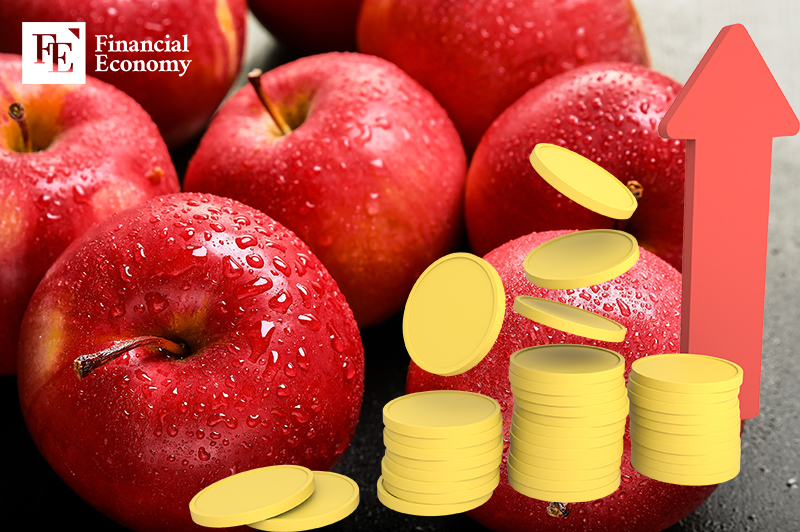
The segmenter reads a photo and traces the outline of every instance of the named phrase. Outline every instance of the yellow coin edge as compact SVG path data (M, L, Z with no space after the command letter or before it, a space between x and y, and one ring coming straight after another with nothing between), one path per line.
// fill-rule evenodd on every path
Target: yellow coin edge
M695 405L701 407L708 404L714 404L727 401L738 397L740 389L736 388L727 391L706 393L667 392L669 391L658 390L645 386L637 381L634 374L629 374L628 385L628 389L632 391L641 397L654 401L672 404L691 405Z
M628 403L625 407L615 412L599 415L585 417L571 418L563 418L555 416L548 416L526 411L522 408L517 409L516 404L514 414L528 421L542 425L554 427L567 428L575 428L603 426L615 423L624 420L628 415L630 406ZM594 425L594 423L600 423L600 425ZM592 422L592 426L587 424Z
M622 379L619 379L619 384L616 388L606 392L578 395L554 396L530 391L519 387L514 384L510 385L511 390L514 397L519 397L527 402L534 403L545 406L564 407L582 407L611 402L627 394L627 390Z
M724 358L705 355L678 353L668 353L639 358L632 363L630 373L639 385L662 391L676 393L691 393L708 394L720 392L726 392L740 387L743 382L743 369L737 364ZM642 374L637 368L653 364L655 359L662 360L667 357L672 358L692 358L713 359L725 364L733 366L737 374L731 378L712 382L696 383L669 381L663 380Z
M538 143L531 152L529 159L536 172L549 184L558 191L581 206L604 216L622 220L629 219L638 207L638 201L628 188L615 176L593 161L573 151L551 143ZM570 153L577 157L584 159L599 169L603 174L607 174L613 182L609 180L609 186L618 186L626 191L632 202L632 208L628 209L613 206L595 199L593 196L571 185L551 170L539 152L544 149L548 149L553 147Z
M740 404L737 398L735 406L726 411L706 414L673 414L655 411L630 403L630 413L634 415L637 419L642 418L649 419L656 422L680 425L701 425L722 423L740 414Z
M675 443L664 440L655 439L648 437L637 430L631 428L630 433L631 441L637 445L655 451L670 454L676 454L692 456L704 456L718 452L724 452L728 451L737 445L741 445L741 440L738 434L736 436L721 442L706 442L693 444Z
M731 415L729 420L724 420L718 423L692 424L679 424L656 421L636 415L635 413L631 413L631 420L640 426L659 432L669 432L678 435L688 435L697 436L721 432L741 425L741 419Z
M478 499L484 496L484 494L492 494L499 484L500 478L499 468L494 477L489 481L482 485L472 489L455 492L429 493L418 493L395 486L382 477L386 491L398 498L410 502L415 502L418 504L456 504ZM481 495L467 500L460 499L460 497L473 497L476 493ZM432 502L425 502L415 501L414 498L420 498ZM394 494L392 490L402 494L401 496ZM458 499L453 501L449 499Z
M516 449L528 455L537 457L542 459L565 460L589 460L604 459L612 456L621 455L623 451L623 436L607 445L585 449L555 449L546 447L542 447L529 442L515 434L512 429L510 432L510 448Z
M519 409L515 406L512 412L512 425L520 426L524 430L533 434L542 435L549 437L568 438L582 438L591 437L597 434L604 435L614 432L620 428L624 429L625 423L627 416L621 416L618 420L602 425L596 426L592 425L567 427L547 425L529 419L523 414L518 414ZM564 436L550 436L550 434L564 434ZM540 434L546 432L549 434Z
M505 314L505 293L502 280L494 267L485 260L472 254L466 253L453 253L440 258L432 264L423 272L415 283L408 297L406 306L414 297L424 277L440 264L452 259L468 259L480 266L487 275L494 292L493 311L487 332L472 352L453 366L442 368L429 363L425 356L420 357L420 352L405 340L409 333L405 311L404 311L402 328L405 346L412 360L422 369L428 372L443 376L455 376L470 370L480 362L489 352L499 336Z
M560 289L565 290L582 288L604 283L622 275L635 266L640 257L638 242L632 235L623 231L608 229L577 231L556 237L541 244L532 250L524 259L523 266L528 281L542 288L551 289ZM528 263L533 254L544 247L553 243L559 242L563 239L576 238L572 235L605 232L624 235L631 241L633 250L617 263L604 270L581 276L567 279L552 279L540 277L530 271Z
M482 394L455 390L432 390L400 396L390 401L384 406L382 410L384 426L392 431L412 437L427 438L446 438L468 436L484 432L502 421L502 413L499 403L494 399ZM414 397L431 394L439 394L446 393L480 396L483 400L492 401L494 409L493 413L481 420L465 425L459 425L447 427L427 427L406 424L398 420L393 419L388 412L393 404Z
M596 468L586 469L580 469L568 471L555 469L548 469L531 465L521 459L511 450L509 450L508 463L523 474L540 478L544 480L561 480L574 481L586 479L590 480L607 476L615 470L621 470L621 456L608 464ZM596 477L589 477L589 475L596 475L600 475ZM601 473L592 473L592 471L598 471Z
M339 522L354 512L360 503L360 491L357 483L347 476L325 471L313 471L315 477L320 475L331 476L344 481L354 489L353 496L340 506L325 514L314 517L308 517L304 519L295 519L285 515L306 502L306 501L282 514L263 521L247 524L252 528L272 532L301 532L327 526Z
M635 463L637 460L632 457L631 462L634 469L645 476L658 481L673 484L691 486L702 486L718 484L731 480L739 474L741 465L737 462L736 466L727 471L718 474L706 475L683 475L661 471L644 465L640 463Z
M498 464L502 457L503 443L501 442L497 447L482 455L469 458L454 460L441 460L427 461L404 457L397 454L387 449L385 453L393 462L408 468L415 469L415 467L405 464L410 463L419 466L431 471L450 471L466 469L471 469L484 466L488 463L494 463L496 460Z
M514 490L531 498L544 501L556 501L564 503L570 503L587 502L603 498L613 493L619 488L621 481L621 477L607 486L601 489L578 492L565 493L540 490L527 486L520 482L509 476L509 483Z
M535 393L557 397L571 396L569 397L583 396L612 391L621 386L625 386L624 378L620 376L599 383L583 384L556 384L544 383L531 380L517 374L509 367L509 383L520 389Z
M624 326L613 320L592 312L560 302L531 296L516 296L514 303L513 310L519 314L533 321L560 331L600 341L613 342L618 343L624 341L627 330ZM568 309L577 315L585 314L614 325L620 330L612 331L558 317L529 305L525 302L532 299L550 302Z
M668 462L664 462L647 456L642 454L637 451L632 449L631 456L635 456L637 461L640 461L642 465L656 470L663 471L663 468L669 468L671 472L678 474L687 475L696 474L696 471L705 467L715 468L719 466L725 467L721 471L726 471L732 469L736 463L740 463L740 457L732 458L722 461L710 464L680 464ZM719 474L717 473L707 473L710 474Z
M654 400L640 395L628 387L628 394L632 405L649 410L675 415L694 415L697 411L701 411L705 414L711 414L719 412L724 412L733 408L738 399L734 398L714 403L702 404L690 404L670 403ZM725 407L722 411L720 407Z
M617 469L602 477L591 479L585 479L574 481L560 481L544 479L540 478L524 473L511 464L508 464L508 477L512 476L519 482L531 488L562 493L572 491L590 491L596 489L600 489L615 481L617 476L621 475L621 470ZM595 485L601 481L605 483L595 487L588 487L589 486ZM585 488L581 489L582 484L588 486ZM559 483L563 486L558 487Z
M623 395L618 398L608 402L584 406L561 406L545 405L530 401L521 397L514 397L514 403L527 412L548 416L576 418L608 414L617 411L624 406L631 403L627 395Z
M631 420L630 425L630 429L647 438L676 444L701 445L708 443L712 444L735 439L735 437L740 437L740 427L736 426L720 431L712 432L704 434L677 434L673 432L669 432L659 431L639 425L635 420Z
M511 427L517 436L525 441L547 442L549 445L536 444L537 446L555 449L581 449L588 445L594 445L588 448L602 447L623 439L624 435L624 424L621 424L619 429L608 434L594 435L586 435L575 437L562 438L533 433L522 428L512 421ZM597 441L608 442L596 446ZM570 447L573 445L577 447Z
M270 518L285 512L297 506L309 498L315 489L314 475L312 471L307 468L297 465L283 464L248 470L237 474L248 474L255 475L255 472L273 468L290 469L306 472L308 476L307 482L299 489L282 500L260 509L250 511L245 514L223 515L213 515L205 514L197 508L197 499L204 493L213 488L218 489L236 475L229 476L207 486L193 496L189 504L190 514L195 523L202 526L218 528L240 526Z
M474 478L456 481L436 480L427 481L423 480L416 480L408 478L391 470L389 466L385 465L385 456L381 463L381 472L384 479L391 485L410 492L430 494L447 493L475 489L488 483L494 479L495 471L499 468L493 468L482 475Z
M533 383L538 383L555 385L568 384L576 385L589 384L598 384L622 378L625 370L625 359L621 354L615 351L601 347L581 344L546 344L535 346L531 346L520 349L511 354L509 358L509 372ZM588 373L552 373L534 369L520 365L515 361L525 352L549 349L561 350L568 348L590 351L600 351L612 355L617 358L617 363L612 367L600 371Z
M383 477L379 477L377 484L377 493L379 501L388 508L395 511L409 515L424 516L440 516L451 515L466 512L476 508L488 501L492 497L492 492L484 497L458 504L424 504L416 503L397 498L386 491L383 485Z
M741 458L741 445L736 446L727 451L712 453L704 456L680 455L655 451L632 442L631 449L642 455L654 460L665 462L669 464L684 465L698 465L722 463L731 460L735 457Z
M383 438L384 447L389 450L395 455L403 456L410 459L425 461L456 460L479 456L496 448L498 443L502 443L502 434L498 432L496 436L492 440L470 447L454 449L427 449L414 447L402 444L393 440L384 431Z
M446 438L422 438L409 436L395 432L388 428L384 427L384 434L397 443L410 447L414 447L424 449L459 449L482 444L502 434L502 421L498 421L497 425L488 430L474 435Z
M502 455L498 455L497 459L482 465L471 468L459 469L451 471L434 471L412 468L396 463L391 457L384 455L381 463L387 469L396 475L403 477L409 480L413 480L421 482L458 482L464 480L469 480L483 476L498 468L502 460Z

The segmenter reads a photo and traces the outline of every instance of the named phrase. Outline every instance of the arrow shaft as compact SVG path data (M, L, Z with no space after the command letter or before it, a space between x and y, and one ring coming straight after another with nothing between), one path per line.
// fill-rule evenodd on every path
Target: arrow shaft
M749 140L742 135L729 135L687 142L686 186L684 241L682 326L681 352L716 356L733 361L744 368L744 378L740 398L743 420L758 415L760 383L769 204L772 139L768 137Z

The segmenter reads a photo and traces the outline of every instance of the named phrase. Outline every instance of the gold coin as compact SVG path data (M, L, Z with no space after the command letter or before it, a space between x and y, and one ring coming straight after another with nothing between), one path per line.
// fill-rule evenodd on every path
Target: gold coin
M510 433L510 448L521 451L528 455L532 455L550 459L563 460L575 460L603 458L609 455L621 454L623 449L623 440L620 438L612 443L607 445L597 447L583 448L558 449L536 445L518 436L512 426Z
M490 480L489 482L475 488L453 492L435 493L420 493L402 489L390 483L387 479L382 477L384 486L388 492L396 497L406 501L422 504L457 504L477 499L492 493L499 483L500 475L498 470Z
M720 473L705 475L683 475L676 473L662 471L648 467L632 456L631 459L632 466L640 473L652 479L667 483L690 486L702 486L723 483L736 477L740 471L740 467L739 463L729 470Z
M628 394L632 405L654 411L678 415L695 415L700 414L705 415L725 412L736 406L738 402L738 398L734 397L727 401L715 403L697 405L689 404L679 404L669 403L648 399L638 395L633 391L629 389Z
M673 454L677 454L703 456L710 453L721 452L728 450L733 446L740 444L740 439L738 434L733 438L720 442L707 442L695 445L689 444L677 444L658 439L649 438L632 427L630 431L631 442L634 445L646 447L653 450Z
M351 479L345 476L330 472L314 471L315 487L313 494L304 502L292 509L275 517L263 521L247 524L252 528L274 532L297 532L324 527L335 523L349 516L358 506L360 498L358 485Z
M520 349L510 356L510 371L530 381L559 385L593 384L605 382L623 376L625 365L624 358L616 352L599 347L576 344L549 344Z
M545 299L528 296L516 296L513 308L516 312L525 317L541 324L565 332L601 341L614 342L620 342L624 340L627 329L615 321L571 305Z
M716 434L731 429L741 427L741 419L737 416L730 416L729 418L717 423L711 423L699 425L692 425L672 423L667 423L653 420L631 413L631 421L636 423L636 425L652 430L680 435L693 435Z
M586 417L569 418L565 417L549 416L534 413L515 406L513 411L515 415L533 422L545 425L557 427L583 427L602 426L623 420L627 417L629 405L626 402L625 406L616 412Z
M394 432L387 428L384 429L384 434L394 441L400 444L412 447L417 447L427 449L456 449L475 446L491 441L502 435L502 421L488 430L474 435L449 438L419 438L408 436Z
M619 378L617 387L610 391L592 394L582 394L570 396L566 395L562 396L548 395L529 391L518 387L512 384L510 388L515 398L519 398L526 401L544 405L563 407L571 406L582 407L600 404L604 404L615 400L628 394L625 387L623 379Z
M740 426L734 426L728 429L714 433L693 435L679 434L654 430L643 427L632 420L630 424L631 431L635 429L637 433L647 438L679 445L701 446L707 444L719 443L733 440L740 437Z
M409 468L418 469L424 469L430 471L456 471L481 467L488 463L492 463L497 462L498 466L502 457L503 447L502 442L490 451L481 455L473 457L459 459L437 460L419 460L398 455L387 449L385 455L390 458L393 462Z
M557 492L537 489L526 485L509 476L509 485L518 492L529 497L544 501L555 501L565 503L587 502L603 498L615 492L618 488L620 484L620 477L608 485L595 490L568 492Z
M738 398L734 407L727 410L728 411L705 414L700 413L696 414L671 414L653 411L633 404L630 405L630 415L636 419L644 418L663 423L690 425L699 425L720 423L728 420L733 417L740 417Z
M188 504L193 522L202 526L219 528L237 526L264 520L283 513L299 505L311 496L315 488L315 480L313 472L304 467L292 465L275 465L246 471L229 476L208 486L196 494Z
M382 465L382 475L385 481L391 485L396 486L402 489L419 493L433 494L446 493L468 490L480 487L492 480L497 473L497 467L487 473L475 478L457 481L446 481L442 480L428 481L421 481L409 479L394 473L390 468L385 465L385 456Z
M637 207L637 200L628 187L603 168L592 161L568 149L550 143L538 143L530 155L530 161L535 170L543 179L566 197L586 208L605 216L618 219L629 219Z
M526 257L523 263L526 277L530 282L543 288L568 290L600 284L611 280L625 273L637 263L639 256L639 248L636 239L628 233L610 229L599 229L569 233L549 240L533 249Z
M624 386L625 382L622 376L598 383L592 384L552 384L539 382L527 379L515 373L513 368L509 369L509 380L511 384L517 388L533 393L552 396L575 397L610 392L619 388L619 386Z
M396 433L422 438L450 438L475 435L496 426L502 419L500 406L495 400L480 394L454 390L436 390L405 395L397 398L384 405L383 418L385 427Z
M619 471L621 466L621 456L613 461L601 466L591 469L582 469L570 471L555 469L547 469L540 467L534 467L516 457L516 455L509 449L507 463L511 465L516 469L524 474L547 480L566 481L577 481L604 477L615 471Z
M416 364L430 373L447 376L457 375L469 370L480 362L493 346L500 332L505 312L505 294L501 278L494 268L485 260L467 253L455 253L441 258L428 267L419 277L409 295L403 317L403 334L407 350Z
M548 458L526 453L526 452L512 445L509 448L514 454L517 460L521 461L529 465L530 467L563 471L582 471L600 468L619 461L622 455L622 449L614 449L614 451L602 456L580 459L558 459Z
M464 447L456 449L427 449L407 446L394 441L384 432L383 439L386 449L397 455L418 460L452 460L467 459L473 457L479 456L496 448L498 444L502 444L502 434L498 433L493 440L471 447Z
M514 396L514 402L519 408L523 409L527 412L549 416L572 418L583 418L608 414L618 411L628 405L628 397L625 394L617 399L606 403L595 404L584 406L558 406L544 405L528 401L520 397Z
M556 438L570 438L574 439L583 438L592 438L607 435L624 429L627 416L620 415L610 422L603 425L593 425L593 420L589 419L585 421L585 426L565 427L546 425L535 420L529 420L526 413L520 410L515 406L512 412L512 424L524 430L533 434Z
M498 469L502 459L502 454L495 459L483 465L474 467L468 469L437 471L433 471L425 469L417 469L404 466L396 463L388 456L384 456L381 466L397 475L412 480L427 482L456 482L464 480L468 480L480 477Z
M741 451L741 446L738 444L734 447L726 451L706 454L701 456L689 455L666 453L653 450L640 445L632 444L631 449L636 451L639 455L647 457L653 460L678 465L698 465L713 464L734 461L740 461Z
M677 393L703 393L708 394L729 391L740 387L743 380L743 370L739 365L724 359L705 355L683 354L664 354L644 357L636 360L632 363L631 372L637 382L643 386L662 391Z
M553 438L546 436L529 432L523 429L512 422L512 429L517 436L524 441L529 442L541 447L556 449L579 449L601 447L615 443L622 440L624 435L624 425L621 425L619 429L613 432L604 435L575 438Z
M697 405L714 404L728 401L738 398L739 393L739 389L735 388L724 392L710 393L689 393L667 392L646 387L636 381L635 375L629 374L628 382L627 386L629 390L635 393L640 397L655 401L676 404Z
M733 456L728 460L721 462L698 464L678 464L656 460L642 454L637 450L632 447L631 454L631 459L644 466L663 471L667 471L684 475L698 475L718 474L733 468L740 462L740 455Z
M599 489L615 481L620 475L619 469L603 477L595 479L584 479L576 481L558 481L542 479L529 475L527 475L518 470L512 465L508 463L508 476L525 485L535 489L559 492L564 492L585 491Z
M462 513L479 507L491 498L492 492L474 500L455 504L421 504L408 501L397 498L387 491L382 477L378 479L377 488L377 493L379 501L386 507L398 512L411 515L424 516L441 516Z

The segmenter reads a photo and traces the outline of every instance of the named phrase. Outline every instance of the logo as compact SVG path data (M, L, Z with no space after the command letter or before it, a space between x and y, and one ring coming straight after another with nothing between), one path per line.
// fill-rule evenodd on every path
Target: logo
M85 84L86 65L85 22L22 22L22 84Z

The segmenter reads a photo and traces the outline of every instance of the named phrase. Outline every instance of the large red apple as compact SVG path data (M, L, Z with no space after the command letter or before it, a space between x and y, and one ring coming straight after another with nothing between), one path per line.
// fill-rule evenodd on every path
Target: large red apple
M239 72L245 39L247 6L245 0L163 0L155 1L93 0L3 0L0 4L0 52L22 53L22 21L86 22L86 73L113 85L130 95L143 106L157 124L169 147L179 146L199 133L223 99ZM97 35L105 35L103 42L125 41L126 50L131 41L183 41L185 34L189 52L108 52L108 45L97 51ZM191 61L182 76L180 72L136 71L110 70L124 67L122 61ZM106 55L103 64L98 67L98 55Z
M482 393L498 400L503 410L504 438L508 442L513 402L508 375L510 354L522 348L542 344L573 343L601 346L621 353L626 358L626 376L634 360L643 356L679 351L680 328L681 275L666 262L641 248L639 262L622 276L603 284L575 290L547 290L535 286L527 280L522 266L525 256L535 247L568 231L532 233L512 241L487 254L484 258L496 268L502 279L506 294L506 313L499 338L485 359L470 371L456 377L443 377L425 372L412 362L408 372L407 393L436 389L458 389ZM660 531L672 525L696 509L714 490L716 486L689 487L658 482L640 474L630 465L630 438L626 428L621 470L622 479L620 488L612 494L596 501L570 505L568 517L552 517L547 513L548 502L529 498L517 492L508 484L505 466L501 466L501 483L489 501L468 515L495 532L623 532ZM514 298L519 295L529 295L561 301L609 317L628 328L624 343L598 342L542 326L519 315L512 309Z
M0 317L0 374L11 374L15 371L18 333L24 311L34 290L48 268L69 243L94 223L112 213L159 195L179 191L178 180L166 147L154 123L134 100L111 86L87 77L87 85L22 85L20 56L0 54ZM8 111L14 102L22 104L24 124L13 121ZM27 128L29 145L25 143L21 128Z
M683 233L685 141L662 139L656 128L681 88L680 84L662 74L638 65L622 63L598 63L577 68L553 78L528 92L500 116L486 133L474 155L468 172L465 212L470 242L476 253L482 254L514 238L534 231L622 227L637 238L640 245L664 259L677 269L681 270ZM599 164L639 195L638 208L630 220L620 222L595 213L565 197L538 175L529 161L530 154L537 143L557 143Z
M397 64L434 94L450 114L469 153L475 149L482 135L496 117L530 88L557 74L583 64L601 61L625 61L649 65L649 59L639 18L631 0L591 0L573 1L553 0L502 2L491 0L456 2L448 0L364 0L357 25L357 41L360 51L383 57Z
M63 480L90 504L119 523L141 532L203 530L191 521L188 503L201 488L236 472L278 463L301 464L315 470L329 469L340 460L355 430L363 394L363 349L356 323L334 280L301 240L266 215L235 201L209 195L184 193L155 199L107 218L79 237L55 263L37 289L25 316L20 340L19 391L24 418L37 447Z
M287 122L291 131L283 136L250 86L241 89L216 115L189 165L184 184L186 189L228 196L258 208L298 234L322 261L339 284L361 326L378 322L399 311L419 274L436 259L450 251L460 235L466 160L458 135L446 113L427 91L393 64L382 59L365 55L332 53L300 59L262 75L260 87Z
M290 2L283 0L249 0L248 5L253 13L267 30L281 41L298 50L308 53L316 53L334 51L355 51L356 47L355 36L357 19L361 0L294 0Z

